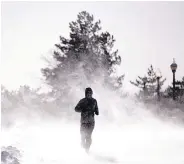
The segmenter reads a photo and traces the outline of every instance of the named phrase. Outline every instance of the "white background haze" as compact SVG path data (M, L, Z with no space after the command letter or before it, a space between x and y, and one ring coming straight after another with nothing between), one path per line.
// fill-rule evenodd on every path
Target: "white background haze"
M85 10L94 15L95 20L101 19L102 25L102 31L108 31L113 34L116 40L115 46L119 49L119 53L122 58L122 64L118 73L125 73L124 90L134 93L136 89L128 81L133 80L139 75L144 76L150 64L161 70L163 76L167 78L166 86L171 83L172 77L170 66L174 57L178 65L178 69L176 73L176 79L180 80L183 76L184 64L184 2L2 2L2 22L1 26L2 30L1 73L2 84L9 89L15 89L22 85L27 84L34 88L38 87L42 85L41 74L40 69L44 67L44 62L41 57L49 54L55 43L58 43L60 34L67 37L69 32L69 22L75 20L78 13ZM94 90L94 96L98 101L100 115L96 117L96 125L93 135L93 141L89 156L80 148L79 120L81 116L73 111L74 119L69 118L61 119L55 112L55 116L46 114L46 109L42 109L36 110L35 104L30 104L2 114L2 124L1 139L2 151L5 150L14 157L18 158L21 164L87 164L117 163L128 164L184 164L184 130L183 125L177 120L184 120L184 115L179 108L173 108L172 112L174 116L169 118L165 115L160 116L157 112L158 104L150 105L144 104L129 97L122 98L97 84L92 87ZM67 106L60 107L66 110L74 108L78 100L84 96L84 91L76 91L75 100ZM12 159L1 164L13 164ZM21 157L15 154L16 149L20 151ZM50 113L55 110L48 106ZM12 146L8 151L7 146Z

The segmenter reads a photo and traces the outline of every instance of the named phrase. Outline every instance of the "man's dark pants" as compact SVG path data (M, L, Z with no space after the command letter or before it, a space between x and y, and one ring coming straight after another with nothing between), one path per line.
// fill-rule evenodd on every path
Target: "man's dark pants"
M91 137L95 124L94 122L90 123L81 123L80 129L81 137L81 143L83 147L84 148L88 150L90 147L92 142L92 138Z

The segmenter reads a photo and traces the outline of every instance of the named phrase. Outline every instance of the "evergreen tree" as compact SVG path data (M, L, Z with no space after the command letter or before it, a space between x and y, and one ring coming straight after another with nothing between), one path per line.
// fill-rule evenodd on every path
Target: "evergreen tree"
M143 90L145 95L146 94L148 96L153 96L157 91L157 76L156 72L153 67L152 65L148 68L147 75L148 76L142 77L138 76L138 80L137 78L135 82L130 81L130 83L142 89L141 94ZM160 75L159 86L160 86L159 88L160 90L163 85L166 79L161 76Z
M51 68L48 67L41 69L47 83L51 86L54 94L59 94L58 96L64 95L66 96L70 91L71 86L86 86L100 79L103 81L104 85L109 86L114 89L121 87L123 78L123 75L119 77L115 76L116 70L116 66L121 64L121 58L118 54L118 50L113 50L113 48L115 41L114 37L108 32L101 32L100 20L95 22L94 17L87 12L82 10L77 16L77 20L69 23L70 33L69 39L60 36L60 43L55 44L55 50L52 55L57 64Z

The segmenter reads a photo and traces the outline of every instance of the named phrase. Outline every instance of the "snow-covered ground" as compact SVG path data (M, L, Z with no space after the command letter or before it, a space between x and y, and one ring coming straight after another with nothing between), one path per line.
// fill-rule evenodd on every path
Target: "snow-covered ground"
M118 109L114 109L116 114L116 120L108 120L102 112L100 116L96 117L96 126L93 135L93 141L89 156L80 148L79 120L74 122L71 120L64 121L60 120L51 120L43 121L37 119L32 121L28 121L17 119L16 123L11 128L2 127L1 140L3 153L1 155L3 164L13 163L30 164L87 164L117 163L128 164L137 163L146 164L184 164L184 128L171 122L165 122L156 118L141 106L136 106L127 101L124 107L129 106L132 110L132 114L123 112ZM133 112L133 108L136 108L135 112Z

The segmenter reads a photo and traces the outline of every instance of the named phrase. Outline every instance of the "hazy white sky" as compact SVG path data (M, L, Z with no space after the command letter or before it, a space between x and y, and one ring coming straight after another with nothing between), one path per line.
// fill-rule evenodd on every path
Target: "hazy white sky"
M1 23L2 33L1 43L2 49L2 57L1 68L2 84L11 89L15 89L20 85L27 84L36 87L40 85L40 80L41 75L40 70L44 65L41 57L50 51L59 40L59 35L68 36L69 30L69 22L76 20L76 17L79 12L85 10L93 14L96 20L100 19L102 23L102 31L109 31L116 39L115 47L119 49L119 53L122 57L122 64L119 71L125 75L125 80L124 85L127 90L131 91L135 89L129 82L129 80L134 80L137 76L146 74L148 66L149 67L151 63L157 69L158 67L167 79L166 85L171 83L172 75L170 68L173 58L175 58L178 65L178 68L176 74L176 79L181 79L184 74L184 2L137 2L132 2L3 2L1 7L2 7Z

